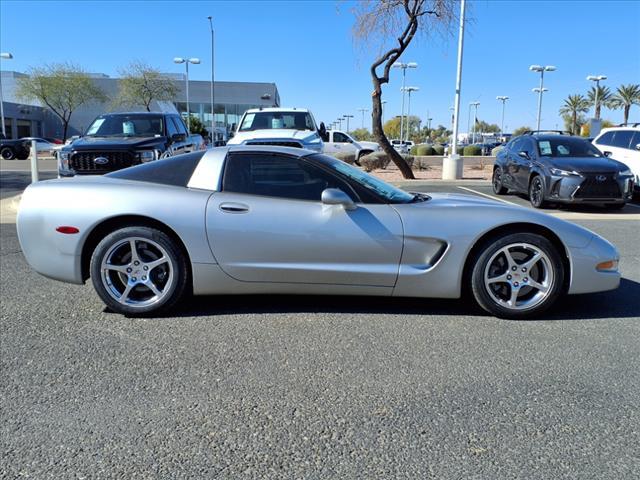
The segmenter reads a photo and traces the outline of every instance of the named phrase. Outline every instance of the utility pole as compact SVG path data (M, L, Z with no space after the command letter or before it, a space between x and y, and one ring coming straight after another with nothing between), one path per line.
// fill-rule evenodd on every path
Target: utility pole
M542 100L542 95L544 91L549 91L543 87L544 76L544 72L547 71L551 72L556 70L556 66L549 66L531 65L528 70L540 73L540 86L532 90L538 93L538 102L537 125L537 131L541 130L540 129L541 116Z
M364 119L365 113L369 111L369 110L365 108L361 108L357 110L362 113L362 121L361 128L365 129L364 128ZM387 102L382 102L385 103Z
M405 92L406 68L417 68L418 64L414 62L410 62L408 63L394 63L393 66L395 68L401 68L403 72L402 91L403 92L402 97L401 121L400 130L400 141L402 142L404 139L403 134L404 136L403 124L404 126L404 113L405 97L404 92Z
M211 113L212 117L211 124L211 139L213 146L215 146L216 136L216 124L215 120L214 97L214 31L212 23L212 16L207 16L210 25L211 41L211 86L210 90L211 100Z

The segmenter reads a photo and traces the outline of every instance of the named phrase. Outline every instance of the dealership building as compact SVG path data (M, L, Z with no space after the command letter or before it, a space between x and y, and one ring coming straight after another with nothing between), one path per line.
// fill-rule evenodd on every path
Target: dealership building
M61 122L53 112L36 101L26 101L16 96L18 78L28 76L23 73L8 71L0 72L6 135L10 138L18 138L33 136L62 138L63 129ZM215 115L216 136L220 139L225 139L229 131L234 128L243 113L250 108L280 106L280 97L275 83L215 81L214 85ZM73 112L69 126L68 136L81 134L97 116L105 113L119 111L144 111L145 107L116 107L113 102L118 93L119 79L103 74L89 74L95 85L101 89L108 99L106 102L93 102L83 105ZM211 110L211 81L189 80L189 110L192 115L198 116L210 132L213 118ZM180 74L162 74L173 80L178 91L176 98L171 102L152 102L151 111L179 112L185 117L187 112L185 76Z

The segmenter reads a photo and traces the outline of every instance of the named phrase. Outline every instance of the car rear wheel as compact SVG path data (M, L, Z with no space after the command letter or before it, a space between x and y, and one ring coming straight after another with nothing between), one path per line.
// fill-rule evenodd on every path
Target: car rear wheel
M0 150L0 154L3 159L8 160L12 160L15 156L14 150L9 147L5 147Z
M127 315L145 315L168 310L180 300L186 290L188 270L185 256L172 239L162 231L147 227L125 227L114 232L104 238L95 248L91 261L91 277L95 290L108 307L115 312Z
M543 208L547 205L545 201L544 194L544 184L541 177L537 175L532 178L529 187L529 197L531 205L535 208Z
M493 173L492 184L494 193L498 195L503 195L507 193L508 189L503 186L502 179L502 171L500 167L496 167Z
M548 309L562 294L565 274L562 260L559 253L552 243L541 235L529 233L516 233L500 238L496 238L486 243L476 256L471 278L471 285L474 298L483 309L499 317L517 319L532 317Z

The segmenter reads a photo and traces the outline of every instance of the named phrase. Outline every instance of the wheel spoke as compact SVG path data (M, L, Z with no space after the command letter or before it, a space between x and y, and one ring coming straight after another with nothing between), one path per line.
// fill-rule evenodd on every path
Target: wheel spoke
M536 263L542 258L542 255L537 250L532 257L532 258L523 264L523 267L527 269L527 270L531 270Z
M116 271L125 275L128 275L127 269L130 268L129 265L116 265L104 262L103 266L103 270L107 270Z
M148 279L147 281L142 284L144 285L152 291L156 296L160 296L162 293L156 286L153 282L152 280Z
M162 257L158 259L151 262L149 262L145 264L144 265L148 267L149 272L158 266L168 262L168 261L167 257L163 256Z
M488 278L486 282L487 284L502 283L508 283L509 281L507 278L508 273L504 273L504 274L494 277Z
M545 293L549 290L549 286L530 279L527 284L529 286L540 291L540 292Z
M521 287L516 287L512 285L511 286L511 294L509 299L507 303L511 307L516 307L517 298L519 294L520 288Z
M128 242L130 243L131 255L131 263L135 262L136 261L140 261L137 250L136 245L136 239L132 239Z
M505 257L509 268L510 270L513 266L517 266L517 264L514 258L513 258L509 249L509 247L506 247L501 250Z
M130 293L134 286L134 284L130 282L128 282L126 287L125 289L118 300L121 303L125 304L127 303L127 299Z

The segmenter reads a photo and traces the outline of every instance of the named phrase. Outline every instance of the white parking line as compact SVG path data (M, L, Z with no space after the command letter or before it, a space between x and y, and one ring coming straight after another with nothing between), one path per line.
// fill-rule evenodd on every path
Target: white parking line
M629 206L635 208L639 208L640 210L640 205L636 205L631 203L627 203L626 206Z
M461 189L480 195L491 199L496 200L509 204L522 207L522 206L517 204L513 202L508 201L501 198L497 197L474 190L470 188L459 186L457 188Z

